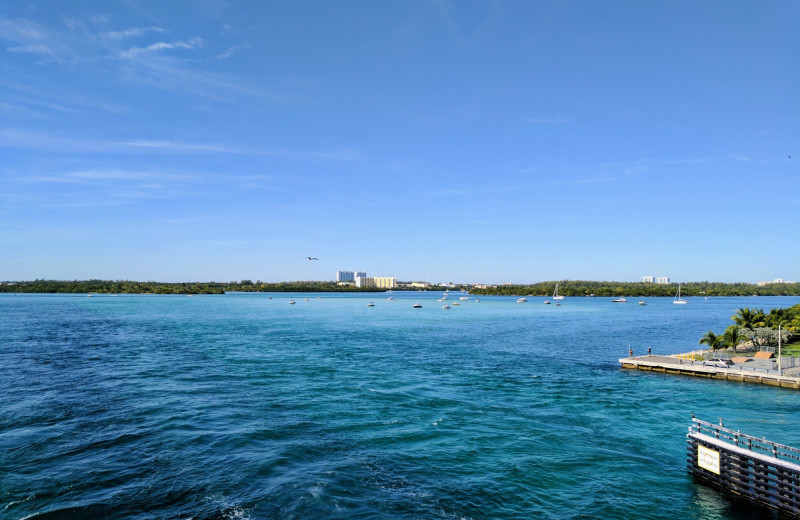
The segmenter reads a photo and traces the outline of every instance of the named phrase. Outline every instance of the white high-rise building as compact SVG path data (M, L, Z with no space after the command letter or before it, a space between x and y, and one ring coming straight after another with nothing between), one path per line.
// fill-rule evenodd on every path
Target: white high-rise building
M358 288L375 287L375 282L373 278L371 278L360 276L355 276L355 286Z
M354 272L350 271L337 271L336 276L336 282L355 282L355 276Z
M644 283L654 283L654 277L652 276L643 276L641 280L643 284Z
M670 278L668 277L663 276L661 277L656 278L656 284L670 284Z

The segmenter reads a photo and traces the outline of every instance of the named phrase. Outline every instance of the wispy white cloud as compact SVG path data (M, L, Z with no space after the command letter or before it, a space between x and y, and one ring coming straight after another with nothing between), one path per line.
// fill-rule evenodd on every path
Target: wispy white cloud
M212 72L192 67L186 61L167 54L155 52L147 52L128 55L122 59L120 70L122 80L131 83L148 85L153 88L199 97L205 100L226 103L236 102L241 96L257 99L264 99L281 102L285 100L285 96L277 95L268 89L260 88L253 88L231 76Z
M0 111L2 112L20 115L23 115L29 117L39 118L43 117L41 114L27 107L5 102L0 102Z
M204 43L204 39L195 37L185 41L167 42L157 42L147 46L148 47L133 47L127 51L121 53L120 55L125 58L133 57L143 53L158 52L166 50L179 49L193 50L203 47Z
M5 19L0 16L0 48L10 53L31 54L41 63L73 63L90 62L103 64L102 69L113 75L114 80L143 85L215 102L234 103L243 96L250 98L283 102L286 98L260 86L251 88L237 77L202 69L198 64L227 59L246 48L244 44L230 45L223 51L212 46L213 52L208 53L206 40L199 36L181 39L152 41L153 36L167 33L166 29L157 25L132 27L101 32L96 29L98 25L105 26L107 22L91 23L78 19L62 19L60 24L45 25L24 19ZM132 39L145 40L150 37L150 43L125 46Z
M6 48L7 52L38 54L48 58L55 58L57 49L60 48L53 39L49 30L42 25L26 20L18 20L0 19L0 39L12 42L12 46Z
M310 150L279 148L254 148L231 146L223 143L195 142L143 139L115 140L84 138L65 137L39 133L22 131L16 129L0 128L0 148L29 148L76 153L117 153L151 151L155 153L186 153L209 154L213 153L272 156L276 157L309 161L356 162L366 159L364 151L356 148L339 148L323 150Z
M232 56L242 49L239 45L235 45L228 48L225 52L221 53L214 57L215 60L223 60L228 58Z
M44 184L68 184L91 185L122 185L137 186L143 188L161 188L163 183L186 182L194 182L201 178L195 175L174 173L161 171L122 170L117 169L94 169L51 173L33 175L21 174L13 178L18 182Z
M119 31L109 31L101 34L100 37L106 40L120 40L128 38L136 38L152 32L163 33L165 29L155 26L148 27L134 27Z
M239 154L246 153L254 153L245 149L232 147L225 145L209 143L189 143L173 141L159 140L134 139L136 140L112 142L114 144L126 147L140 148L179 152L205 152L228 153L235 153Z
M42 43L33 43L29 44L19 45L7 48L7 52L31 53L36 54L40 54L55 55L52 49L49 45Z
M42 88L35 88L25 83L0 80L0 86L5 87L9 90L7 102L13 101L16 105L26 107L36 107L63 113L75 113L89 111L95 111L116 114L124 114L128 112L127 107L114 103L109 102L99 97L89 97L79 94L65 93L55 90L50 90Z

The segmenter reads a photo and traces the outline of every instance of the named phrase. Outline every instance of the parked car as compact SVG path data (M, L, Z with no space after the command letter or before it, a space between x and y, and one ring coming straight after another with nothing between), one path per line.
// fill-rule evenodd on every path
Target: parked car
M732 361L720 358L714 358L704 361L703 364L705 366L710 366L722 368L727 368L734 363Z

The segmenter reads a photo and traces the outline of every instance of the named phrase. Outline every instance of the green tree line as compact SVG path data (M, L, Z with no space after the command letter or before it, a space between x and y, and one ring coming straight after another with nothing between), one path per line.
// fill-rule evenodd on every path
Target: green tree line
M614 297L628 296L635 297L661 297L674 296L679 284L662 284L631 282L607 282L570 280L558 282L558 291L560 295L571 297L581 296ZM745 283L728 283L701 281L681 284L681 295L686 297L699 296L800 296L800 283L790 284L770 284L762 286ZM544 296L552 296L556 284L555 280L530 284L523 284L492 286L484 289L472 289L470 293L484 295L500 295L519 296L523 295Z
M380 292L384 289L341 286L331 281L294 281L274 283L248 280L225 282L192 282L170 283L150 281L106 280L76 280L70 281L37 279L32 281L8 282L0 283L0 292L11 293L84 293L113 294L221 294L227 292ZM664 284L617 282L571 281L559 282L559 294L572 297L578 296L615 297L623 296L642 297L673 296L677 290L677 284ZM742 283L690 282L681 286L682 296L800 296L800 284L771 284L763 286ZM540 282L533 284L501 285L483 289L471 288L470 293L478 295L524 295L551 296L557 282Z
M699 340L699 344L705 344L712 350L724 348L735 348L744 342L750 342L754 347L767 346L777 346L779 339L783 345L790 342L800 333L800 304L787 308L775 308L766 313L761 309L751 309L747 307L738 309L731 318L734 323L728 326L723 333L718 335L710 330Z
M335 282L313 281L306 281L271 283L247 280L227 282L195 282L169 283L149 281L145 282L134 281L84 280L80 281L42 280L38 279L33 281L7 282L0 284L0 292L9 293L84 293L107 294L223 294L227 292L376 292L384 290L375 288L357 288L350 286L339 286Z

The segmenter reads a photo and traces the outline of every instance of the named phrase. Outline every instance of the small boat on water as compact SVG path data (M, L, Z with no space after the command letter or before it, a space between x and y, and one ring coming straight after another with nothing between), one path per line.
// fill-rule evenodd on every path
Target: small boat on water
M469 300L469 297L467 296L462 296L458 299L464 301L466 300Z
M622 297L611 300L614 303L627 303L627 299L623 297Z
M564 298L564 296L558 294L558 282L555 287L554 293L552 299L555 300L563 300Z
M548 305L552 303L548 300L545 300L543 303Z
M647 305L646 301L644 300L640 300L638 303L638 305L644 306Z
M289 302L290 305L292 305L296 304L295 300L291 299Z
M526 303L528 301L527 298L523 297L516 299L516 303Z
M458 306L461 304L457 302L454 302L453 304L454 306Z
M559 302L555 303L555 306L561 306L561 303L557 303Z
M420 303L416 303L412 305L412 308L422 308L422 305Z
M370 302L366 305L369 307L373 307L375 306L374 302Z
M444 309L450 309L450 305L446 303L441 307Z
M476 304L477 303L481 301L478 299L475 300Z
M674 300L672 304L686 304L690 303L685 299L682 299L680 293L681 284L679 284L678 290Z

